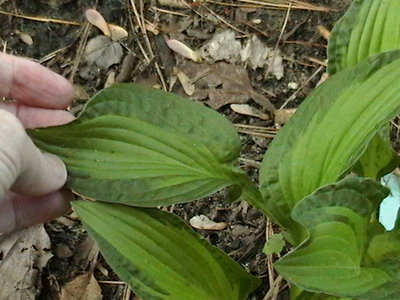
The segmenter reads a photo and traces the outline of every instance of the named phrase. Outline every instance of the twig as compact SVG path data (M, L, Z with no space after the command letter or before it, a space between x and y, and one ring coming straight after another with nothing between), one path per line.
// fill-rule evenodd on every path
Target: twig
M273 68L279 45L285 30L288 23L289 18L291 9L291 4L290 4L287 10L287 11L281 31L277 41L275 47L272 58L269 64L266 72L264 76L264 78L268 78L272 68Z
M281 109L285 108L289 102L290 102L295 99L297 95L312 79L320 72L325 68L324 66L320 66L303 84L288 98L280 108Z
M84 27L82 34L81 40L80 40L76 55L73 64L69 78L69 80L72 84L78 68L80 63L82 59L84 51L86 47L87 41L91 27L91 24L87 22Z
M42 17L31 16L23 15L18 14L0 10L0 14L21 18L29 20L43 22L50 23L54 23L67 25L71 25L78 26L82 25L82 23L73 21L56 19L52 18Z

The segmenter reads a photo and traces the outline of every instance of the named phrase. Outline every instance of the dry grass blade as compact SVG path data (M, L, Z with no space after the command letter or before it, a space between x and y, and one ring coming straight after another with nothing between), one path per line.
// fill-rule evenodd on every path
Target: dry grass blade
M311 4L306 2L293 0L292 1L282 0L277 0L273 1L271 0L267 1L255 0L237 0L238 2L255 5L263 6L268 8L283 9L287 9L290 5L292 9L305 10L315 11L326 12L332 12L336 11L335 9L322 6L319 6Z
M33 16L22 15L5 11L0 10L0 14L6 15L29 20L43 22L48 23L46 22L53 23L68 25L73 25L78 26L82 25L82 23L73 21L56 19L52 18L43 17Z

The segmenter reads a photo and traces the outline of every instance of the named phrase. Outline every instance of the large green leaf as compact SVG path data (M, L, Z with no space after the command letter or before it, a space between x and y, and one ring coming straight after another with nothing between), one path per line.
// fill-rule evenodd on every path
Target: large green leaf
M350 177L335 184L322 187L313 194L298 202L292 213L293 218L308 230L309 236L304 242L293 251L285 256L275 264L276 269L287 279L297 285L309 291L320 292L341 297L352 297L358 299L389 299L393 300L397 299L400 291L400 234L396 232L384 232L382 227L374 223L370 223L371 219L382 199L388 195L388 189L369 179Z
M156 206L192 200L208 195L224 187L235 184L245 187L245 195L254 200L260 196L244 174L232 164L238 156L240 148L240 142L237 134L229 121L214 111L202 105L169 93L131 84L121 84L102 91L93 97L79 117L72 123L62 126L33 130L29 132L35 143L42 149L60 156L67 166L69 174L67 186L83 196L103 201L123 203L140 206Z
M342 18L337 23L332 31L328 47L328 59L329 57L328 71L331 75L345 68L354 66L371 55L400 48L400 1L396 0L355 0L350 8Z
M304 236L297 232L299 227L290 217L291 210L296 203L319 187L323 185L335 182L342 174L346 170L355 163L362 153L368 143L381 127L394 117L400 110L400 87L397 83L400 73L400 51L394 51L375 56L354 67L339 72L311 93L273 141L263 160L260 176L260 188L265 200L268 212L277 222L292 232L292 242L297 243L301 242Z
M122 280L126 281L139 296L145 300L168 300L245 300L249 294L260 284L260 280L248 273L233 260L220 250L212 246L200 237L177 217L157 209L147 208L136 208L118 204L84 201L75 201L73 204L88 231L98 242L102 253L107 261Z

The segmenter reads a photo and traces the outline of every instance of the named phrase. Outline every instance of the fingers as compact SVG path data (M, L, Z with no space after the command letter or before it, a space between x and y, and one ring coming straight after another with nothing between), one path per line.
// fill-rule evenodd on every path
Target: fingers
M26 133L22 125L14 115L4 110L0 110L0 175L0 201L10 188L14 191L21 194L33 196L41 196L59 190L65 183L67 175L65 166L59 158L50 154L43 154L33 143Z
M60 109L66 108L72 100L73 96L73 87L66 79L40 65L26 59L5 54L0 53L0 97L12 98L31 106Z
M0 108L9 112L16 116L21 122L25 128L34 128L54 126L60 125L68 123L74 119L73 115L66 111L49 109L33 107L17 103L0 103Z
M70 210L70 202L73 198L72 192L65 190L51 193L41 197L36 197L24 196L13 193L8 193L5 198L0 204L0 233L7 233L27 227L46 222L64 214Z

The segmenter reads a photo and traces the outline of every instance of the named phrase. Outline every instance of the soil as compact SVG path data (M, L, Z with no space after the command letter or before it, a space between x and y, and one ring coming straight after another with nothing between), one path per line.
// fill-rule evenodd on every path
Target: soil
M90 96L103 88L110 73L114 71L118 78L122 71L127 72L123 81L162 87L160 73L167 82L176 66L184 68L187 62L177 55L173 55L165 45L165 38L172 38L182 41L193 49L198 49L219 32L233 27L239 40L252 35L258 36L269 47L279 49L283 58L284 76L279 80L271 76L265 76L265 71L244 66L248 73L252 88L278 108L291 98L286 108L296 108L315 87L323 72L327 42L316 27L323 26L329 31L350 4L351 0L308 0L308 3L331 9L323 12L309 10L291 9L287 19L288 9L272 9L266 6L249 6L245 8L238 7L238 1L187 1L190 7L182 8L161 5L157 0L130 1L114 0L54 0L50 1L0 0L0 44L5 52L33 59L68 78L86 92L78 94L71 111L78 112L87 99L85 93ZM268 273L268 265L272 261L261 252L266 239L266 228L275 232L280 231L254 208L248 207L245 202L226 203L223 191L208 198L167 208L187 221L193 216L204 215L215 221L221 221L229 223L228 229L212 232L198 231L209 241L226 252L251 272L265 280L262 286L249 299L263 299L270 288L269 279L276 275ZM78 219L73 214L46 225L55 256L49 262L42 277L42 291L39 299L58 299L60 287L84 272L87 265L79 263L76 257L87 237ZM85 26L84 12L88 8L96 8L109 23L117 24L128 31L129 37L121 42L125 57L130 55L131 64L125 63L114 64L106 70L91 70L90 75L83 72L82 52L88 40L100 34L97 28ZM246 134L240 133L243 145L240 162L244 170L257 182L259 164L273 136L260 136L255 133ZM120 283L118 278L100 256L94 273L100 284L104 300L136 299L133 293L127 297L126 285ZM229 105L223 105L219 110L235 124L266 127L274 131L279 129L272 118L265 120L236 113L232 111ZM135 2L138 8L143 4L143 15L148 24L155 25L156 31L148 26L146 36L141 32L130 3ZM288 299L287 283L281 282L278 299ZM72 25L49 22L49 19L76 21L82 25ZM248 100L248 104L270 114L259 101ZM21 32L33 38L33 45L28 45L21 37ZM178 82L171 91L181 94L185 94ZM149 54L147 39L154 54L148 61L144 54ZM37 20L32 20L25 17L42 17ZM287 24L281 34L286 17Z

